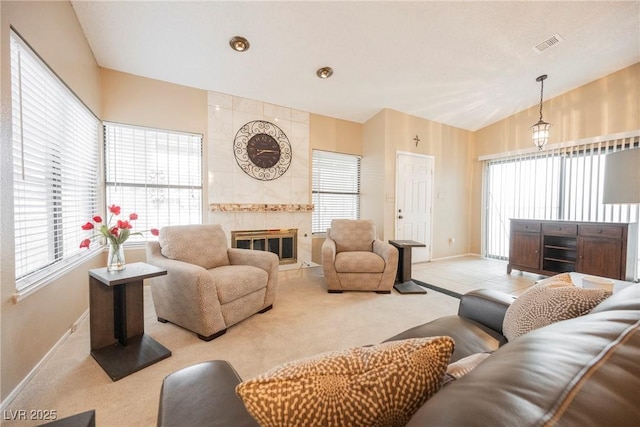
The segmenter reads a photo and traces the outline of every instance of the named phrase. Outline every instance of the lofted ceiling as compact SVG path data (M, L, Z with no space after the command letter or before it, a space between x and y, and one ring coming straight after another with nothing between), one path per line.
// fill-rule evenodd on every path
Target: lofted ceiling
M106 68L201 89L225 93L362 123L384 108L474 131L539 103L540 85L535 78L546 73L544 99L554 97L640 61L640 1L521 1L428 1L416 2L394 1L285 1L71 1L99 65ZM227 41L234 35L246 36L252 47L242 54L231 50ZM539 54L532 48L556 34L563 40ZM316 69L331 65L335 74L325 81L316 77Z

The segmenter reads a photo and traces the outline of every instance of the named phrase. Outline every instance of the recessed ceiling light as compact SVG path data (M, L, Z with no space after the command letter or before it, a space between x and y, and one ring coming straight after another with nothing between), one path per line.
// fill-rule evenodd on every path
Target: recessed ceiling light
M249 41L245 38L240 36L234 36L229 40L229 44L233 50L237 51L238 52L243 52L249 49L250 45Z
M333 69L330 67L323 67L319 69L318 69L316 73L318 77L322 79L326 79L332 76L333 72Z

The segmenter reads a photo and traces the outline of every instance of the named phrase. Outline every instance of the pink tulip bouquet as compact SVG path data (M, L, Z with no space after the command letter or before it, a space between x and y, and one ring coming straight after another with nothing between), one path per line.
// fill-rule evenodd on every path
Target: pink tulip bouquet
M121 212L121 206L112 205L108 208L109 212L109 219L106 224L99 215L93 217L92 221L88 222L82 226L82 230L97 230L100 234L106 238L109 244L109 255L107 265L108 270L119 270L124 268L124 255L122 246L131 235L141 235L148 230L154 237L159 234L159 230L155 228L138 232L131 232L133 222L138 219L138 215L134 213L129 214L128 220L118 220L112 225L115 216L119 216ZM89 248L92 241L91 238L86 238L80 244L80 248ZM90 237L96 237L96 233Z

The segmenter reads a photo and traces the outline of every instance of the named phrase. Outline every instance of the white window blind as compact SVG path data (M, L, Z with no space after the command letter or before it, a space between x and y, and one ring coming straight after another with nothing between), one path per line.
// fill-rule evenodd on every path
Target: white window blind
M486 256L507 260L509 251L509 219L530 219L610 222L636 222L640 220L638 205L628 205L602 204L602 196L604 177L604 157L608 153L640 146L640 136L623 138L545 150L541 153L531 153L486 161L485 178L485 234L484 243Z
M80 227L96 213L99 205L98 166L99 121L30 48L17 34L11 31L11 75L14 207L16 288L20 291L32 287L36 281L60 268L73 258L81 255L79 244L87 235Z
M198 224L202 222L202 135L104 122L104 132L106 201L108 206L114 204L121 207L123 217L133 212L138 214L133 231L139 231L171 225ZM132 236L128 241L144 240L147 236Z
M312 162L312 196L314 207L312 218L312 233L325 232L334 218L359 219L360 215L360 166L361 160L360 156L314 150Z

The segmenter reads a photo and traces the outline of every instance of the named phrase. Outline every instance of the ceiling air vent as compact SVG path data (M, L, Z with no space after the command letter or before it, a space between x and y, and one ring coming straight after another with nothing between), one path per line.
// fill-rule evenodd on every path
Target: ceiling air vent
M550 48L558 44L563 41L562 37L558 34L554 34L554 35L550 37L544 41L533 47L534 51L538 52L536 53L541 53Z

